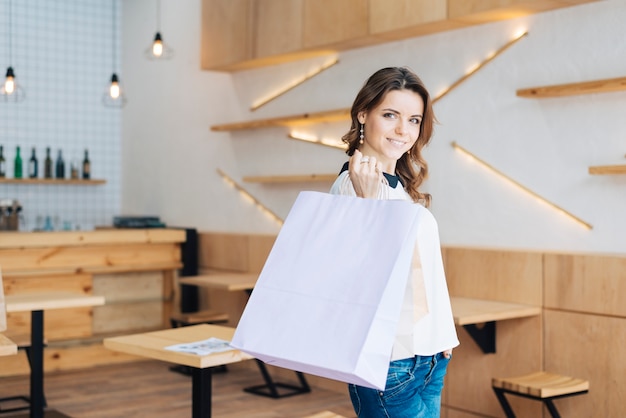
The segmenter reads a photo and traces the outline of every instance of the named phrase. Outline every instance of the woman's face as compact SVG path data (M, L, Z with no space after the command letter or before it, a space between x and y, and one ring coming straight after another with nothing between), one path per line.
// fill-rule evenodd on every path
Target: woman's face
M360 123L364 124L364 143L358 148L364 155L373 156L382 163L383 169L386 173L394 174L397 160L413 146L419 136L424 110L424 103L420 95L410 90L391 90L384 97L380 104L366 113L359 113L358 118Z

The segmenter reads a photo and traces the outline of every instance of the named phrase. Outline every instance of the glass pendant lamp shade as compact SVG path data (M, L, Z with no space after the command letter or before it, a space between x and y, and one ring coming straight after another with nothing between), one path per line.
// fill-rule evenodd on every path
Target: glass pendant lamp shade
M148 60L166 60L172 58L175 52L168 45L164 43L160 30L160 1L157 1L157 31L154 37L154 39L150 47L145 50L144 54Z
M107 88L103 95L103 104L107 107L114 107L119 108L123 107L126 103L126 98L121 84L119 78L116 73L113 73L111 77L110 83Z

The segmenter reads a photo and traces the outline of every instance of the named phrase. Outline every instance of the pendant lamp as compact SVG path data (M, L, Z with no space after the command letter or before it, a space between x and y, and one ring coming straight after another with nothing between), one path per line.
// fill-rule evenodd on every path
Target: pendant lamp
M146 49L144 53L147 59L152 60L165 60L170 59L174 56L174 51L166 44L164 42L161 33L160 25L161 9L161 4L160 0L157 0L157 30L153 41L149 48Z
M119 108L123 107L126 103L126 98L119 78L115 70L117 66L116 53L116 41L117 33L116 26L117 18L116 7L118 0L112 0L113 5L112 26L112 51L113 73L102 99L104 106L108 107Z
M12 59L12 1L9 0L8 27L8 41L9 61L10 65L7 69L5 79L0 89L0 100L7 102L22 102L25 98L25 93L20 84L17 82L15 72L11 65Z

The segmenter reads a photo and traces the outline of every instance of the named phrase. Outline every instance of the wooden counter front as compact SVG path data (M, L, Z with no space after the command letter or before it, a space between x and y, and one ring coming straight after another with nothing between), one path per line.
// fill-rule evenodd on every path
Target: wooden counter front
M169 318L174 300L176 270L182 267L180 246L185 240L185 231L181 229L109 229L90 231L26 232L0 232L0 265L3 277L4 292L8 296L51 291L66 292L105 297L106 305L93 307L77 307L45 311L45 337L49 344L44 353L46 370L57 370L103 364L119 360L101 346L101 338L115 334L149 331L169 326ZM7 336L30 334L30 315L26 312L9 312L7 316ZM9 364L7 357L0 359L0 375L28 374L28 364L21 351Z

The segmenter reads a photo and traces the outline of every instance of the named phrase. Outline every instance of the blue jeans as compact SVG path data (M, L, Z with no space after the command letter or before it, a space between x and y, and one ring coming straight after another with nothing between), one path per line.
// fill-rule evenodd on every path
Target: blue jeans
M358 418L440 418L441 394L449 360L444 357L443 352L432 356L418 356L391 362L388 373L385 392L350 384L349 391L352 403Z

